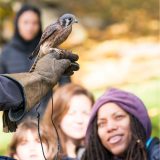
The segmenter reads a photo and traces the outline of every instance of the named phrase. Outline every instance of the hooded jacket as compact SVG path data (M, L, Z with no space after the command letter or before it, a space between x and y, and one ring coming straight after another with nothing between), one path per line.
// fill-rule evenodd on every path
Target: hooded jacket
M32 6L26 5L24 5L17 13L15 20L15 28L14 35L10 42L3 48L0 59L0 72L1 74L8 73L16 73L25 72L29 71L30 68L33 63L33 59L32 61L28 59L29 56L33 51L37 45L41 37L42 32L41 17L40 11L36 8ZM18 25L18 21L21 15L27 11L32 11L38 15L39 19L39 30L35 38L29 41L24 40L21 36L19 32Z

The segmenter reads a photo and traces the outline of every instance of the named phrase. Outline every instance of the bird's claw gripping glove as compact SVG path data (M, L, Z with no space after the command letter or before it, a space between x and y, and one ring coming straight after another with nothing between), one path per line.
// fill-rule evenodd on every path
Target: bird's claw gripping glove
M65 54L63 50L59 53L55 51L46 55L37 62L36 66L34 71L30 73L25 73L7 74L3 75L11 79L19 84L20 88L22 88L22 92L24 96L24 102L21 106L17 106L17 108L12 109L12 106L11 108L8 112L4 112L3 118L4 126L4 131L7 132L11 131L11 132L16 130L16 121L20 120L26 112L28 112L32 108L40 101L42 97L46 95L49 90L53 88L53 87L58 81L62 75L72 75L75 71L79 69L79 65L74 61L78 61L78 56L75 54L70 53L72 52L65 51Z

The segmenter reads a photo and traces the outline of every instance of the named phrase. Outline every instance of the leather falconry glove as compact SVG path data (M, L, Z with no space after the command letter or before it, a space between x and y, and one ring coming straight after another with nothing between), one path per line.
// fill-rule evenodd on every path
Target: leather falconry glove
M40 101L42 97L46 95L49 90L53 88L53 87L58 81L62 75L72 75L75 71L79 69L79 65L74 61L77 61L79 56L68 51L60 50L62 52L58 52L54 51L53 52L46 55L38 61L35 68L33 72L29 73L24 73L8 74L2 75L11 79L16 82L21 86L22 90L22 95L24 95L24 101L22 105L15 107L17 108L11 106L11 109L8 111L4 111L3 120L3 124L4 132L12 132L16 130L17 124L16 122L20 120L24 115L25 113L29 111Z

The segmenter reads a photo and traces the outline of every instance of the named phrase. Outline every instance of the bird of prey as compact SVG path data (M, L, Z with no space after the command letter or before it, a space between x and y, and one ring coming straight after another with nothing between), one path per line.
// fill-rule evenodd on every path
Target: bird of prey
M59 51L59 50L55 48L57 47L67 39L70 34L72 30L72 24L77 23L79 23L78 22L75 16L72 14L67 13L67 14L62 15L56 22L49 25L44 31L42 35L39 43L35 49L32 54L29 58L31 59L36 56L34 63L31 68L29 72L32 72L34 69L38 60L46 54L52 51L53 50Z

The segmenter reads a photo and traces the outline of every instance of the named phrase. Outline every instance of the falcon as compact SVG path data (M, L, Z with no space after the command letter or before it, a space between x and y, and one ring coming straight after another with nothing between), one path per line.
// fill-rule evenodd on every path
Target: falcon
M55 50L58 52L60 52L61 51L56 48L57 47L67 39L70 34L72 30L72 26L74 23L78 23L77 19L76 18L73 14L67 14L69 13L62 15L56 22L51 24L47 27L46 28L43 33L41 37L40 41L35 49L32 53L32 54L29 58L31 59L36 56L35 60L29 72L32 72L34 69L38 60L46 54L54 50Z

